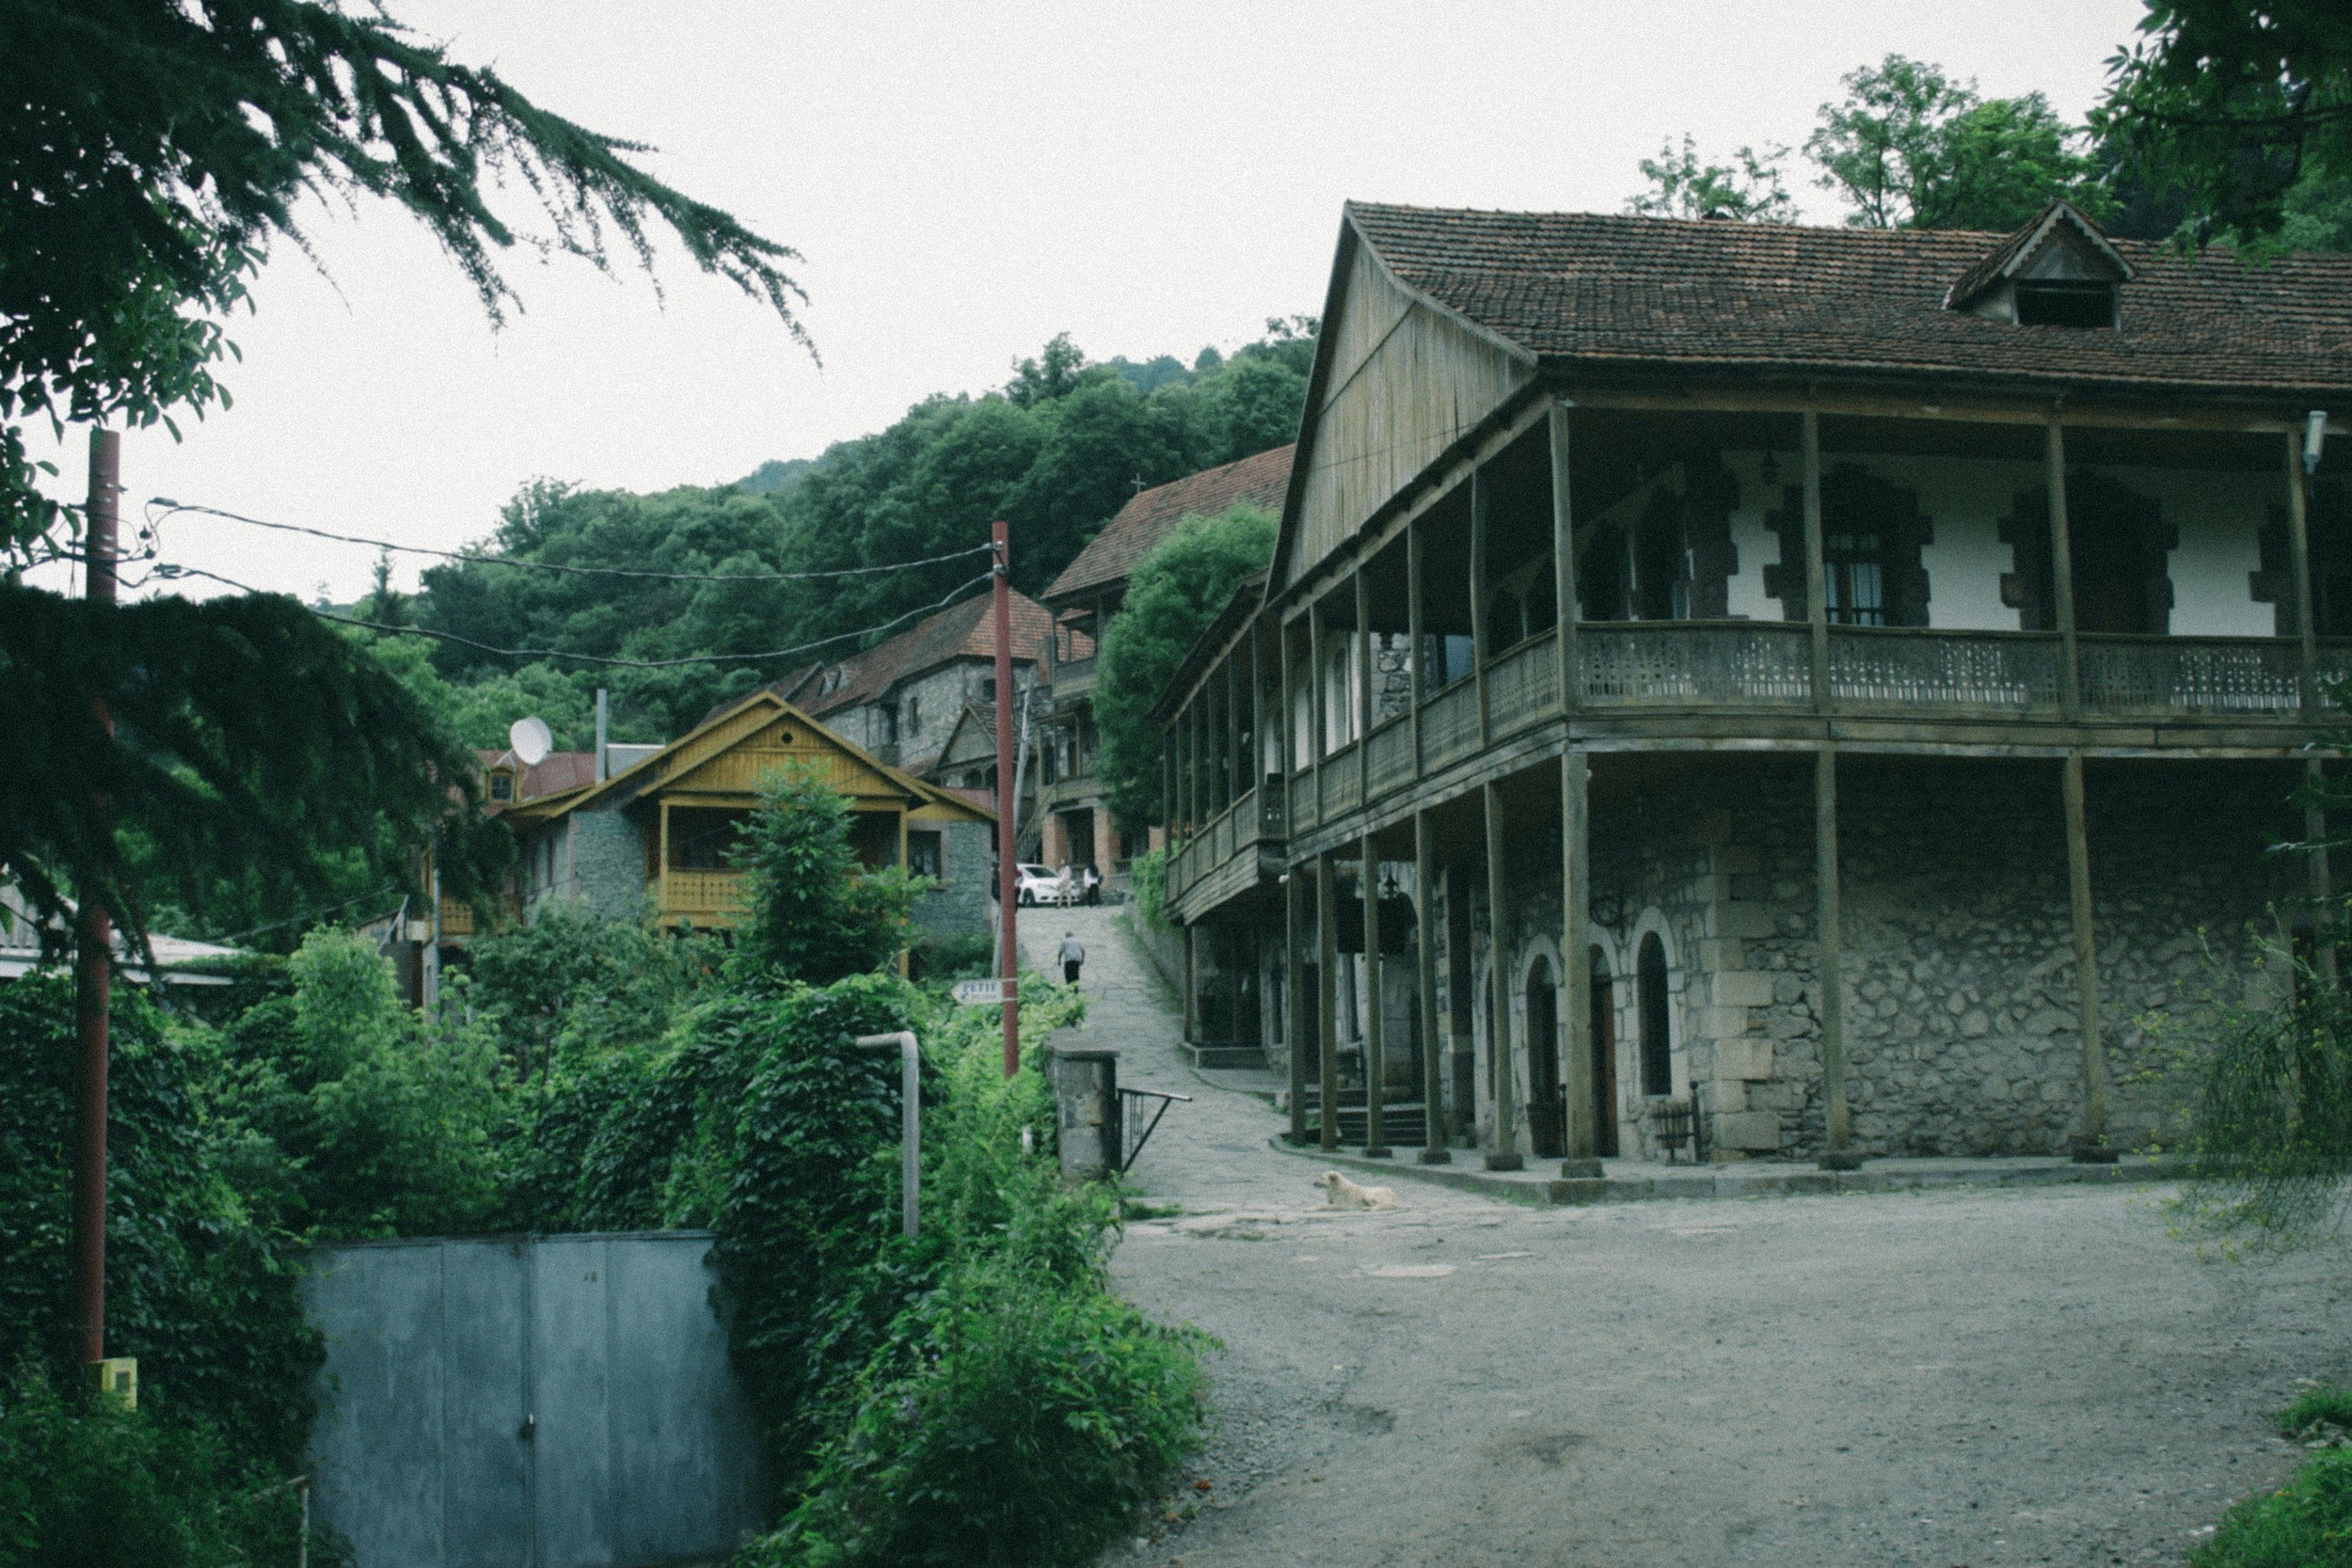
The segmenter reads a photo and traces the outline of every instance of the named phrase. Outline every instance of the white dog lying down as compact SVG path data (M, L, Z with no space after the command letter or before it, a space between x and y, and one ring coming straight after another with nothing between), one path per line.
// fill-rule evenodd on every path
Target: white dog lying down
M1327 1190L1327 1206L1333 1209L1379 1211L1394 1209L1397 1205L1393 1188L1359 1185L1336 1170L1329 1170L1310 1184Z

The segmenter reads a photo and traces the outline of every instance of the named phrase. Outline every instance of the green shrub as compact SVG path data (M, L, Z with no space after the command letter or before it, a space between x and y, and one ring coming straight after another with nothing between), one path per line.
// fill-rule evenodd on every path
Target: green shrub
M2352 1449L2326 1449L2315 1454L2282 1489L2242 1501L2224 1517L2214 1538L2190 1556L2191 1568L2352 1568Z
M807 765L790 765L761 779L758 806L744 823L740 841L726 851L731 863L746 870L749 917L737 934L739 955L752 969L819 986L884 965L905 946L915 898L932 883L892 865L875 869L862 865L850 845L850 802Z
M1166 914L1167 849L1162 846L1132 860L1130 863L1130 889L1136 911L1151 927L1164 931L1173 929Z
M207 1431L148 1410L128 1413L106 1398L64 1399L37 1367L27 1365L0 1392L0 1568L215 1568L227 1562L292 1562L299 1526L298 1499L265 1468L240 1462Z
M2315 1435L2321 1429L2333 1428L2340 1432L2352 1432L2352 1388L2341 1386L2322 1386L2307 1389L2273 1418L2280 1433L2289 1436Z
M310 1376L322 1358L317 1337L303 1322L292 1259L279 1240L257 1224L224 1177L219 1125L207 1115L207 1085L218 1069L209 1037L170 1035L144 992L126 985L114 992L110 1059L107 1351L139 1359L143 1395L186 1425L207 1428L234 1454L286 1467L298 1463L310 1418ZM75 1138L73 984L68 976L38 974L0 986L0 1367L31 1350L61 1379L72 1374L77 1356L71 1317L72 1156Z
M992 974L990 966L995 954L993 934L983 932L951 936L930 936L917 942L910 953L910 976L920 984L938 984L966 978L985 978Z
M548 1076L561 1056L582 1061L614 1049L651 1049L660 1043L674 1014L708 980L723 954L711 936L653 929L646 921L605 919L576 904L555 901L540 906L530 924L478 939L469 950L467 998L477 1020L490 1032L503 1059L524 1079Z

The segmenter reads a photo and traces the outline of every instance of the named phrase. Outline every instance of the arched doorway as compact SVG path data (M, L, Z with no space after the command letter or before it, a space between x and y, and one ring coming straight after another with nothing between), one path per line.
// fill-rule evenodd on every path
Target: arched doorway
M1652 1098L1673 1094L1667 962L1661 938L1653 931L1643 938L1637 955L1637 1003L1642 1093Z
M1591 993L1590 1032L1596 1155L1605 1158L1616 1157L1620 1152L1617 1099L1614 1070L1615 1059L1613 983L1604 951L1595 946L1591 952Z
M1530 1089L1529 1118L1533 1151L1538 1158L1559 1158L1565 1154L1565 1099L1561 1069L1558 990L1549 959L1538 958L1527 974L1528 1062Z

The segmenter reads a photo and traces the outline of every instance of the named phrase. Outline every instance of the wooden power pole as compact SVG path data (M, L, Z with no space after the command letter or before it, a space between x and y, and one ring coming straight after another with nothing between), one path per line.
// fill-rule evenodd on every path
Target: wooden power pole
M77 1158L74 1171L73 1228L76 1323L82 1362L92 1365L104 1358L104 1291L111 923L98 887L77 886L76 1024L79 1057L77 1083ZM91 431L84 551L87 599L111 605L117 597L116 565L119 484L119 435L99 428ZM114 723L102 698L93 702L95 721L111 736ZM102 816L109 802L102 794L95 801Z
M1013 689L1010 639L1009 540L1006 522L997 519L993 526L993 624L995 671L998 844L999 968L1003 990L1003 1059L1005 1075L1010 1079L1019 1068L1017 976L1018 965L1016 911L1019 871L1015 860L1015 770L1013 767Z

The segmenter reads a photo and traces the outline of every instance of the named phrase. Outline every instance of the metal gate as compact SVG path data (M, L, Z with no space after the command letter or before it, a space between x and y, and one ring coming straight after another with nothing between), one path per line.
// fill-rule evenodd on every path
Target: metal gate
M351 1541L359 1568L623 1568L723 1558L755 1521L755 1431L728 1370L724 1330L711 1307L707 1232L667 1232L469 1241L391 1242L317 1248L306 1288L310 1317L327 1340L311 1454L318 1516Z

